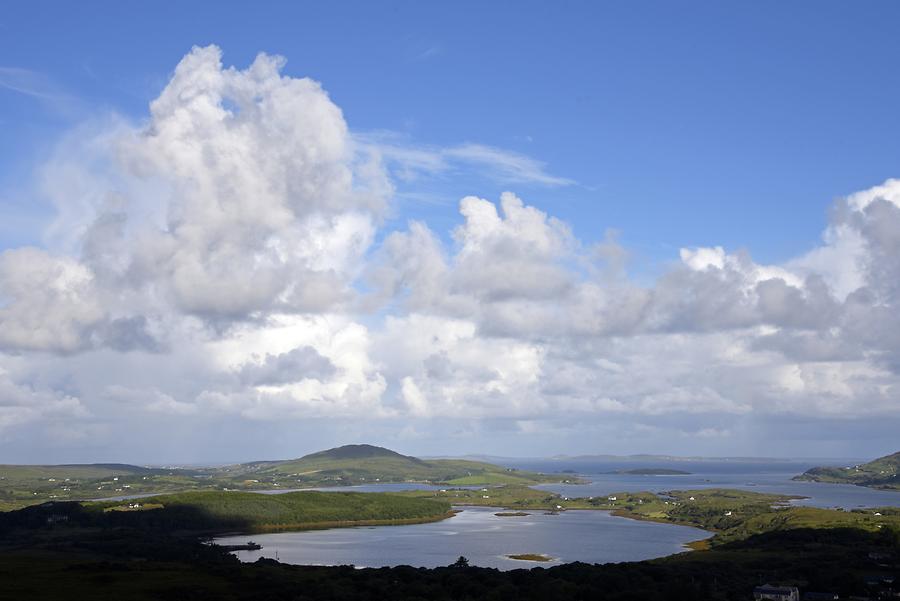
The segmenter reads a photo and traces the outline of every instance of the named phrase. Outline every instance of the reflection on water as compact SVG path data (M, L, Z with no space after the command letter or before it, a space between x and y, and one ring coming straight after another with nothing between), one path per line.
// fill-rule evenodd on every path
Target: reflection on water
M575 561L602 563L650 559L683 551L685 543L708 537L709 533L695 528L637 521L613 516L603 511L566 511L554 516L538 511L522 517L499 517L494 515L499 509L465 507L457 516L441 522L415 525L350 528L269 534L253 536L253 540L264 547L258 551L240 551L235 554L244 561L254 561L261 557L277 558L284 563L323 565L351 565L371 567L406 565L433 567L449 565L461 555L467 557L472 565L505 569L528 568ZM507 559L508 554L540 553L555 559L552 563L538 563ZM217 539L220 544L238 544L247 541L247 535Z

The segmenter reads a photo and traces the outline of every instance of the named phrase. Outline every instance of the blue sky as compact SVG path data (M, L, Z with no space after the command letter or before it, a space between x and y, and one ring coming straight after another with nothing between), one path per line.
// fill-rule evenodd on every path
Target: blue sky
M4 135L0 141L0 177L9 187L21 182L21 176L72 123L108 109L139 118L164 85L175 62L194 45L214 43L223 48L227 64L245 65L260 51L287 56L285 73L320 80L356 131L394 131L419 144L449 145L474 142L521 152L547 164L548 172L577 181L578 185L542 190L529 201L571 222L579 236L596 240L606 228L616 228L640 255L655 261L683 245L715 245L748 249L760 261L779 261L800 253L818 240L832 199L880 182L900 160L900 145L887 143L900 133L900 83L892 75L900 58L900 44L894 30L900 11L896 3L758 2L744 4L647 2L614 3L464 2L448 4L409 2L262 3L253 8L237 3L135 6L118 3L11 2L0 17L0 54L4 68L25 69L36 93L53 96L45 100L11 90L15 78L6 73L0 99ZM505 185L456 179L435 184L433 192L447 201L446 209L412 202L402 208L417 217L453 222L457 197L474 192L493 198ZM28 234L6 232L15 241Z
M2 429L21 460L65 454L84 459L152 460L153 437L135 440L135 457L109 457L125 428L177 419L185 434L166 460L220 460L226 452L205 438L224 428L275 457L313 449L286 442L297 427L319 446L361 440L370 414L382 415L369 440L417 452L615 452L861 456L889 451L900 419L900 332L891 277L899 272L891 211L900 209L900 156L899 5L894 2L370 2L148 3L11 1L0 14L0 266L0 402ZM252 117L240 94L247 90L275 106L278 127ZM382 159L372 170L328 155L333 148L350 148ZM219 110L214 126L190 100L197 84ZM248 69L260 52L287 62L259 77ZM253 160L225 169L206 160L250 153ZM365 199L343 189L342 173L351 173ZM322 83L327 98L296 83L302 77ZM803 440L785 442L783 424L794 423ZM192 155L172 140L203 146L207 155ZM291 129L315 110L325 111L314 124ZM141 365L160 371L158 381L142 381ZM246 281L228 280L248 256ZM423 335L416 345L397 336L407 328ZM290 370L311 370L305 379L285 380ZM197 181L218 182L222 188L194 190ZM40 451L23 441L57 441ZM194 368L197 382L185 382L185 365Z

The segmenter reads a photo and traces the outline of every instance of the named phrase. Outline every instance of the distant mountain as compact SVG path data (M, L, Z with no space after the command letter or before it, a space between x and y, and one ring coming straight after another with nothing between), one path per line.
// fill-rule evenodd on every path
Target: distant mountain
M900 451L874 460L870 462L857 465L840 467L814 467L793 479L831 483L844 483L875 488L893 489L900 490Z

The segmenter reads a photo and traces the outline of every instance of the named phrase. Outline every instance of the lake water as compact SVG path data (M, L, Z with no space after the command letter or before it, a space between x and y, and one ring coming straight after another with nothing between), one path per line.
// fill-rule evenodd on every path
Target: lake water
M464 554L473 565L503 569L527 568L576 561L599 563L644 560L684 551L684 543L710 536L704 531L687 527L631 520L600 511L567 511L555 516L536 511L525 517L497 517L498 508L465 507L459 515L441 522L420 525L367 527L267 534L252 537L265 548L259 551L243 551L235 553L245 562L268 556L287 563L333 565L350 564L369 567L403 565L430 567L448 565ZM726 460L680 461L634 461L508 460L501 463L510 467L552 473L568 471L590 482L584 485L550 484L536 487L571 497L602 496L617 492L654 491L721 487L808 497L794 503L823 507L846 507L900 506L900 492L875 490L856 486L794 481L790 479L822 461L730 461ZM441 487L411 483L381 483L350 487L334 487L319 490L386 492L414 489L423 490ZM610 473L641 468L664 468L685 471L690 475L651 476ZM554 557L552 564L509 560L505 554L536 553ZM247 535L220 539L223 544L244 543ZM845 466L854 462L848 460L834 463Z
M709 533L695 528L631 520L614 516L604 511L566 511L554 516L537 511L522 517L500 517L493 514L502 510L495 508L464 507L456 516L440 522L414 525L348 528L226 537L215 541L221 544L242 544L250 538L264 547L260 550L235 552L241 560L252 562L261 557L275 558L284 563L319 565L354 565L360 567L411 565L419 567L447 566L462 555L473 565L503 569L529 568L576 561L598 563L646 560L684 551L686 543L709 537ZM532 562L507 559L506 554L540 553L554 558L554 562Z

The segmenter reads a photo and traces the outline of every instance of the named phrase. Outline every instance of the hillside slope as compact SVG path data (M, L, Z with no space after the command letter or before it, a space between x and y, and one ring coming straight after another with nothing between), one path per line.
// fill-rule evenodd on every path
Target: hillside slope
M278 482L280 486L344 485L412 481L430 483L442 483L462 485L481 485L514 483L523 484L558 481L560 477L522 471L477 461L448 459L426 460L404 455L388 449L371 445L348 445L310 454L298 459L278 461L256 462L223 468L223 472L236 481L259 483Z
M832 483L844 483L877 488L900 490L900 451L860 465L841 467L814 467L793 479Z

